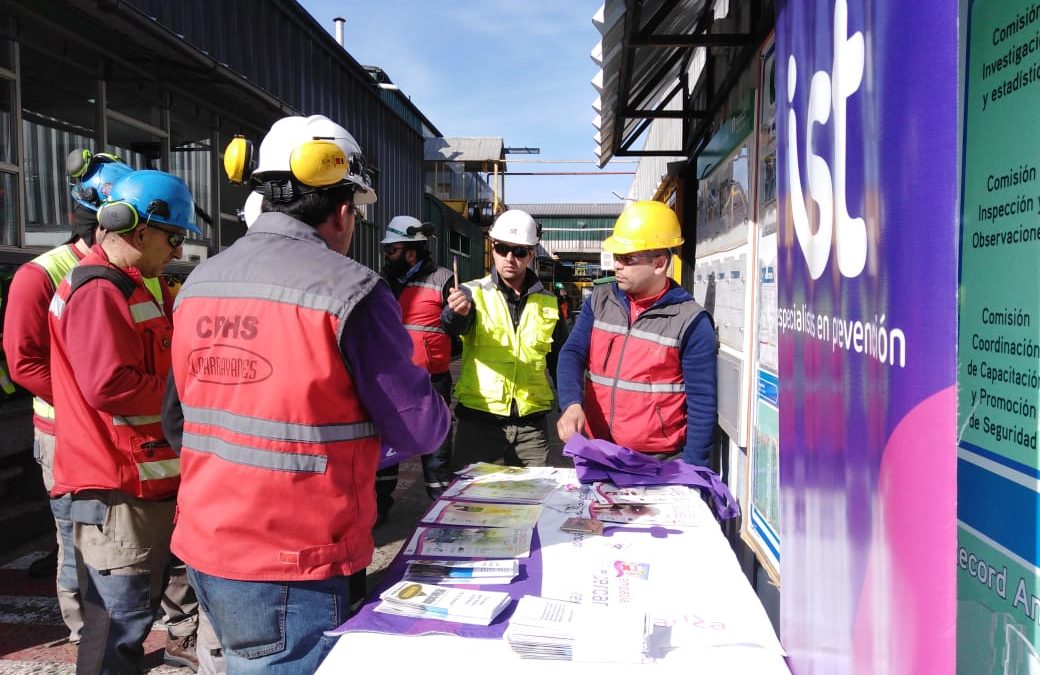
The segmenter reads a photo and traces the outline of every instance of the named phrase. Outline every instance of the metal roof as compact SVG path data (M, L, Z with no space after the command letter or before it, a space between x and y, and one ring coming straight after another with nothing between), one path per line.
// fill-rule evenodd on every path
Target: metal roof
M761 29L756 5L750 16L751 29L744 28L744 32L712 32L715 3L704 0L606 0L592 20L602 38L589 54L600 69L591 82L598 95L593 104L596 150L601 168L614 156L674 156L690 148L635 150L630 148L654 119L691 119L708 118L728 91L727 82L708 93L708 108L704 110L665 110L665 104L681 91L686 102L691 99L696 83L688 81L688 68L695 47L748 47L754 44ZM734 64L739 72L743 64Z
M477 162L504 160L504 140L499 137L446 137L427 139L425 145L425 161L444 161Z
M535 218L568 217L586 218L595 217L608 217L617 218L626 204L622 202L615 203L586 204L580 203L510 203L508 208L523 210Z

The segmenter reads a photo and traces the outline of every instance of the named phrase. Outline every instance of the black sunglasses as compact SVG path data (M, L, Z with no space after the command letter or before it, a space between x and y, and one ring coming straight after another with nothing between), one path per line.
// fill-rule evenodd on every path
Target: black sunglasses
M180 233L172 232L163 228L150 224L148 226L161 232L167 235L167 241L171 247L175 249L183 244L186 238L186 234Z
M524 246L513 246L500 242L496 242L493 246L494 251L498 254L504 257L508 255L511 251L515 258L520 259L526 258L531 252L530 247Z
M383 244L383 250L386 255L391 255L395 253L400 250L404 250L405 246L398 244Z

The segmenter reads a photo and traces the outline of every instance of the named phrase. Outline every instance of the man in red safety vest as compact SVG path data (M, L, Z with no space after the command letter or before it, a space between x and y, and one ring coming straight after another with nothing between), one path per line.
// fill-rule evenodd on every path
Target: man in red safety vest
M384 253L383 275L401 306L402 320L413 344L412 361L429 372L434 387L450 406L452 381L449 369L452 347L451 338L441 325L441 313L455 283L451 270L439 266L432 260L427 238L433 234L433 226L410 216L399 215L391 219L381 242ZM450 433L434 452L421 457L426 492L431 499L436 500L451 480L452 437ZM393 464L377 472L376 487L378 512L376 526L384 522L393 504L393 493L397 484L399 464Z
M411 363L412 346L390 288L375 273L347 256L360 214L359 207L376 201L358 144L346 129L322 115L278 119L262 141L254 170L249 142L239 137L225 150L225 169L233 180L250 183L261 202L259 209L247 208L247 233L226 250L197 266L176 296L173 381L163 413L164 428L184 463L172 549L188 565L191 580L223 646L228 672L272 675L314 672L335 642L323 634L345 621L351 604L350 577L368 567L375 549L371 532L376 516L374 485L381 441L411 455L439 447L450 427L450 412L425 371Z
M78 672L103 673L137 672L142 662L144 640L150 631L163 589L176 495L180 477L179 462L163 436L159 416L170 363L171 322L169 308L158 302L144 281L158 277L166 264L179 256L186 233L195 232L193 199L182 179L160 171L136 171L118 180L98 212L98 243L61 282L50 304L50 365L56 417L53 497L72 494L70 510L84 620L77 660Z
M616 282L597 286L579 314L574 329L560 355L557 376L558 391L562 413L556 427L564 443L575 433L582 433L663 459L681 458L691 464L708 465L712 448L717 409L716 378L717 342L711 316L668 276L672 250L684 243L676 214L663 203L643 200L629 205L618 218L612 235L605 240L602 248L614 254Z
M114 156L105 153L93 154L86 150L73 150L66 165L71 179L72 220L69 240L22 265L15 274L8 292L3 341L12 379L33 394L34 452L41 468L45 488L49 493L53 487L54 415L52 385L50 370L50 332L48 322L48 307L59 284L77 263L88 254L95 242L96 212L102 201L107 198L115 181L132 172L132 168ZM78 645L83 621L69 514L71 494L49 500L57 531L57 547L54 553L35 562L29 571L34 576L57 576L57 596L62 617L69 630L69 642Z

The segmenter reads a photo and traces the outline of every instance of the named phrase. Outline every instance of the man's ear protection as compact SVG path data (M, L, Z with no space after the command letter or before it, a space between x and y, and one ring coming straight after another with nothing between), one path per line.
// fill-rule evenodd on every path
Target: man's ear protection
M223 162L226 175L231 183L238 185L249 183L256 166L255 153L253 143L241 135L236 135L229 143L225 149Z
M100 226L107 231L119 234L123 234L131 231L136 228L140 221L140 214L134 205L125 200L102 204L98 211L97 216ZM157 217L166 219L170 218L169 206L165 200L155 199L150 204L145 214L148 219L153 215Z
M117 163L122 161L118 156L108 153L101 153L93 154L89 149L76 149L69 154L66 161L66 172L72 180L73 186L71 191L73 198L89 204L98 204L103 198L95 187L83 185L82 180L94 172L96 165L107 163Z
M90 173L97 164L111 162L122 162L119 157L110 153L101 153L93 154L87 149L78 149L72 151L67 158L66 163L66 170L68 175L74 180L78 180Z
M319 188L332 186L342 181L351 170L359 176L363 168L359 160L348 157L332 139L324 138L315 138L302 143L293 150L289 159L289 170L294 179L304 186ZM244 184L249 182L256 167L256 159L254 147L251 141L242 136L235 136L225 149L224 160L225 173L231 182L237 184Z

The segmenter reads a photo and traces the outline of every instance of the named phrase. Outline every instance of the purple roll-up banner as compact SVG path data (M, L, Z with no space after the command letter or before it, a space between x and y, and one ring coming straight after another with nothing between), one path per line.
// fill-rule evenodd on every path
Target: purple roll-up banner
M782 0L777 3L776 64L779 209L778 267L779 394L782 561L780 634L795 673L953 673L955 657L956 366L958 230L958 28L956 3L927 0Z

